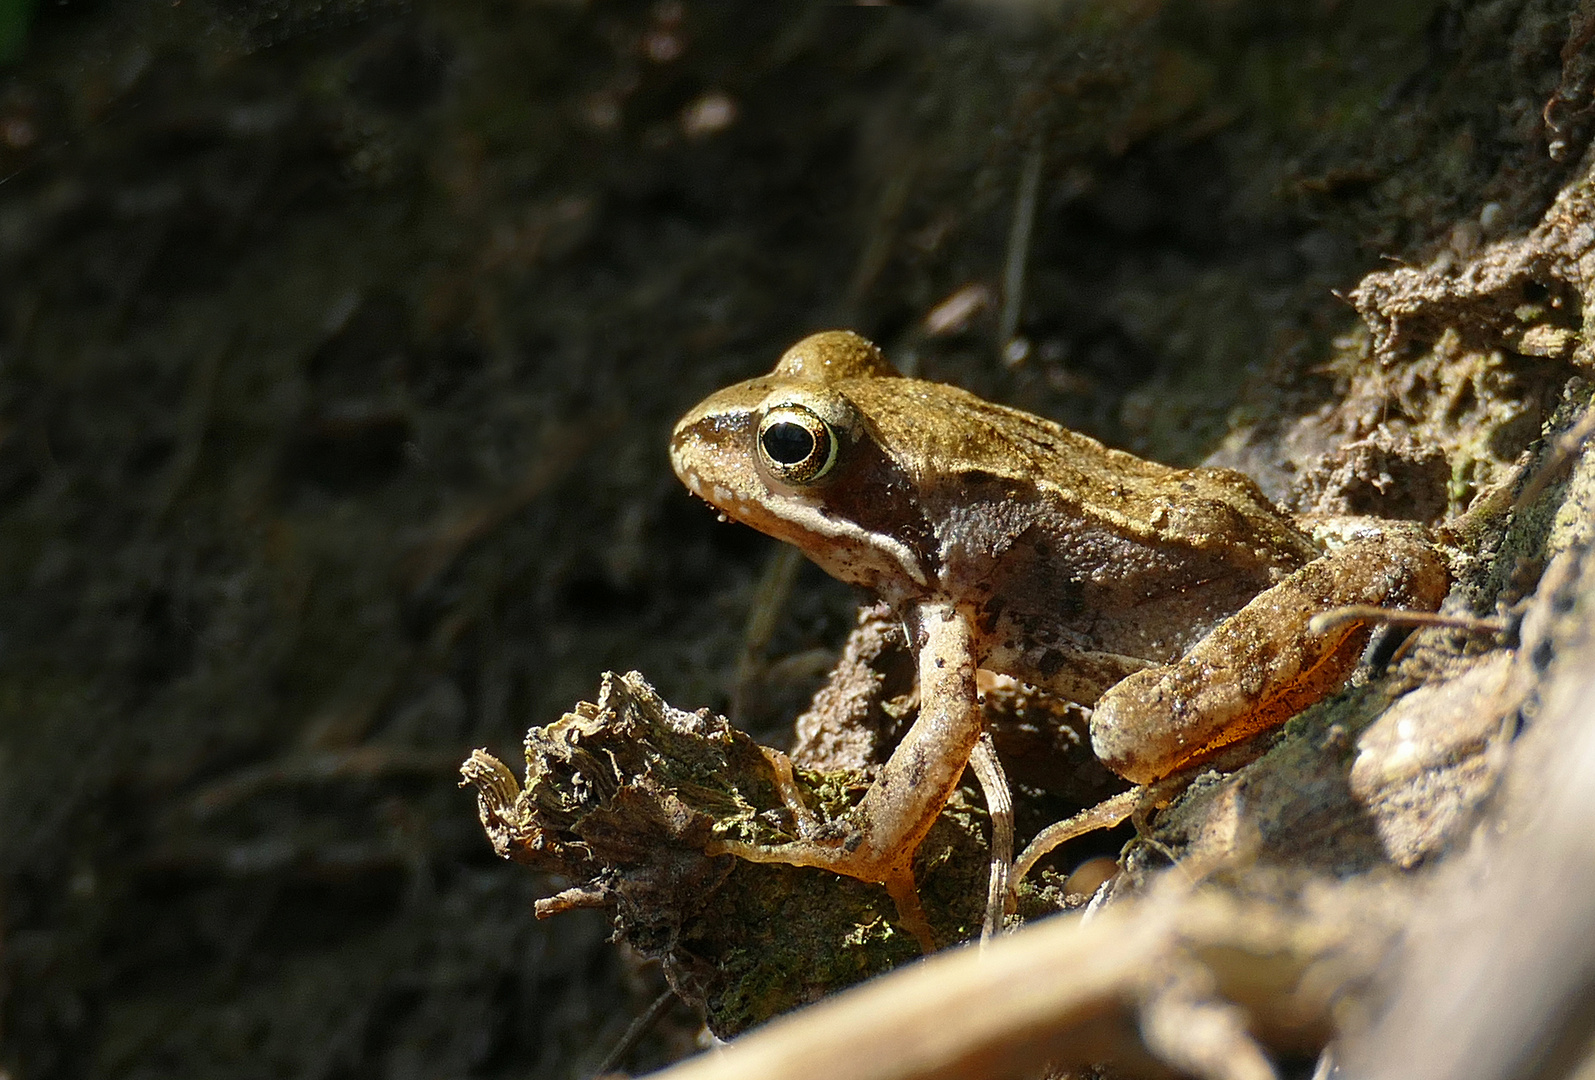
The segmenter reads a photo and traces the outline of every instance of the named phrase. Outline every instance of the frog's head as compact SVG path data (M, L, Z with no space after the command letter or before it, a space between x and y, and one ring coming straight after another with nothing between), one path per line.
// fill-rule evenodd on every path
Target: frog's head
M934 572L934 545L911 477L882 445L878 432L858 403L859 390L899 376L875 345L851 331L829 331L809 336L788 349L770 375L742 382L715 393L687 413L675 427L670 450L673 468L689 489L733 519L796 545L831 575L896 599L925 591Z

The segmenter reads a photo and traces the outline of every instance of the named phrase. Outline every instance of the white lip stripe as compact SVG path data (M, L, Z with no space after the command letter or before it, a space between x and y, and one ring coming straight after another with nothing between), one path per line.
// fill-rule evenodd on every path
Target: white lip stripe
M815 505L795 496L775 497L759 505L765 512L796 525L810 534L848 542L853 546L886 553L904 574L921 587L929 586L928 576L919 560L907 545L887 535L870 532L850 522L828 516ZM744 520L751 515L749 503L721 484L708 485L696 470L678 461L678 473L692 492L726 513Z

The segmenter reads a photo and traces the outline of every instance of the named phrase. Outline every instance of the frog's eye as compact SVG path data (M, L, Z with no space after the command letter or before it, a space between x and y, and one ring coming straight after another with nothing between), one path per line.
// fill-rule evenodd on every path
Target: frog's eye
M759 451L766 469L779 480L793 485L806 485L821 479L832 469L837 457L837 440L831 426L809 409L800 406L788 405L771 408L760 422L758 434Z

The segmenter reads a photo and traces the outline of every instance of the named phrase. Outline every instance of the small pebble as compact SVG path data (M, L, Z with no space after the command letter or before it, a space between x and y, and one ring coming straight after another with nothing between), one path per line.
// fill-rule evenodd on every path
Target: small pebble
M1484 205L1480 211L1478 221L1479 227L1486 236L1494 236L1505 223L1505 209L1498 201L1493 201Z
M1071 872L1064 885L1065 894L1090 896L1095 894L1099 887L1118 873L1118 865L1115 859L1104 856L1097 856L1083 862Z

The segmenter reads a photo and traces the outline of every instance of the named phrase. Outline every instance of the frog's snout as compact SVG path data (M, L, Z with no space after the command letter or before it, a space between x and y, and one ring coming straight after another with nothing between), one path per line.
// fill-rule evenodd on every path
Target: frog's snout
M750 512L745 492L750 480L742 474L742 456L736 452L737 436L735 425L717 411L706 408L707 402L686 415L676 426L671 437L669 455L673 471L690 492L726 514L744 521Z
M681 456L672 447L671 458L672 467L678 478L693 494L701 498L709 500L709 489L698 472L685 462Z
M679 479L693 494L712 502L713 484L706 479L697 463L705 457L706 446L700 429L703 425L701 417L690 413L674 428L669 447L669 456L672 468Z

